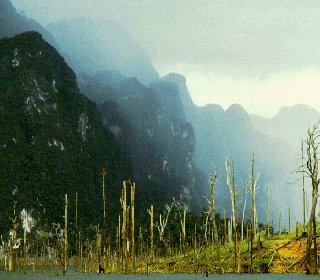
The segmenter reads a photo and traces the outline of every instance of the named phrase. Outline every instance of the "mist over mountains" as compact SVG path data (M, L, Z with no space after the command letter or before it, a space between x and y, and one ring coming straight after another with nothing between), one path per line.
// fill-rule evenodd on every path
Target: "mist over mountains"
M55 22L48 25L47 28L55 37L62 52L67 55L67 61L77 73L95 74L97 71L108 70L113 70L118 71L124 76L128 78L135 77L141 82L146 85L158 79L158 74L153 67L151 60L145 52L136 44L122 27L118 23L110 21L81 18L77 19Z
M252 115L251 118L254 128L274 138L279 139L288 144L294 149L299 149L299 142L305 138L306 133L307 129L312 127L314 123L318 120L320 116L320 112L306 105L298 104L290 107L282 107L279 111L277 115L270 119L267 119L256 115Z
M22 33L28 31L36 31L42 34L45 39L52 44L55 44L53 37L50 32L49 32L41 25L36 21L32 19L17 13L10 0L1 0L0 7L0 38L7 37L11 37L17 34Z
M0 3L0 37L10 37L26 31L36 31L42 33L44 39L37 33L26 33L10 39L2 39L0 46L1 77L0 96L1 130L7 132L1 136L1 158L6 165L13 157L13 170L24 170L20 177L14 178L15 172L3 170L1 188L6 191L5 201L13 201L11 194L15 185L21 191L24 179L30 191L37 191L45 186L40 199L42 206L52 190L59 194L49 207L53 209L65 192L74 193L81 184L80 178L84 178L81 191L88 195L83 215L89 220L90 215L98 216L98 208L94 213L90 212L90 204L99 205L99 200L95 195L100 189L99 173L102 165L106 165L111 175L108 182L113 190L108 199L112 202L111 211L117 209L119 190L123 177L137 181L138 203L137 215L142 216L147 206L154 204L161 208L175 197L183 208L199 212L207 203L204 197L209 194L208 177L214 168L218 173L217 206L220 213L225 210L230 214L230 194L226 184L225 157L229 157L234 161L239 213L246 197L246 178L250 173L251 161L254 154L256 173L261 173L257 198L259 220L265 221L266 189L270 190L272 209L275 219L280 211L285 215L289 207L296 210L293 214L297 220L301 214L301 191L294 172L297 167L301 138L305 137L307 129L319 118L319 111L303 105L282 108L274 118L270 119L249 115L240 104L231 105L227 110L216 104L210 104L201 107L194 104L188 90L185 77L174 72L160 78L147 54L135 43L121 26L114 22L101 20L77 19L52 23L45 29L33 20L16 13L9 0ZM85 142L79 130L80 123L91 131ZM31 112L23 111L29 99ZM39 198L29 205L36 209ZM12 139L22 143L19 149ZM3 207L2 212L9 211L9 205ZM58 51L48 44L43 39L50 42ZM33 200L31 194L25 198Z

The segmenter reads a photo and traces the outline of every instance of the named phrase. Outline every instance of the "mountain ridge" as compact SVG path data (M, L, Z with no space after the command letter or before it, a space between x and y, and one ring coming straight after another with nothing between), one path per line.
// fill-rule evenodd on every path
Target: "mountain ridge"
M115 70L120 72L127 78L135 77L144 84L147 85L159 78L158 74L152 65L151 60L144 50L136 44L125 30L117 22L99 19L78 18L74 19L50 23L47 27L50 32L54 35L62 52L67 55L68 62L75 70L78 74L83 73L93 75L98 71L109 70Z
M120 191L116 186L122 183L123 178L131 177L131 164L126 154L117 143L111 132L106 130L103 126L95 104L86 97L80 94L76 81L76 76L56 50L44 40L38 32L29 32L0 40L0 128L2 132L0 136L0 156L1 166L0 173L1 179L0 186L3 193L1 197L1 225L8 225L12 207L15 201L18 214L24 208L32 210L35 216L43 226L50 226L52 222L62 222L64 194L69 194L70 207L74 207L76 193L79 193L79 202L81 206L79 213L79 222L84 228L98 222L101 214L102 204L100 193L101 187L99 172L103 166L107 166L108 174L107 183L110 187L108 204L109 202L110 219L118 219L114 214L119 207L115 199L119 197ZM74 213L70 213L70 220L74 222Z
M47 41L51 44L56 46L55 40L51 34L40 24L34 20L23 15L18 13L12 4L10 0L1 0L0 5L0 38L8 37L12 37L20 33L31 31L35 31L41 33Z

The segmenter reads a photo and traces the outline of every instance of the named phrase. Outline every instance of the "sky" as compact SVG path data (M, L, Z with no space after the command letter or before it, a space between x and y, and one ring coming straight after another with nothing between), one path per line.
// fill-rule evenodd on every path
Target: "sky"
M307 104L320 111L320 0L238 0L80 0L11 0L17 11L35 19L45 26L52 21L81 17L98 18L117 21L126 29L136 43L146 50L160 75L176 72L186 76L188 88L194 102L199 105L211 103L219 104L225 108L234 103L239 103L250 113L270 117L274 116L281 106L289 106L295 104Z

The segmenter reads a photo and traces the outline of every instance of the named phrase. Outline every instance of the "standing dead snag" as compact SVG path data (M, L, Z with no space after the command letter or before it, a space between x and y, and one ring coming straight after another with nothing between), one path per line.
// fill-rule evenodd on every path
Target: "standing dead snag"
M182 243L183 251L184 255L186 252L186 209L183 210L183 217L182 214L182 210L175 200L175 198L173 198L174 204L176 207L177 208L180 219L181 230L180 235L180 239L182 239Z
M75 272L77 271L77 267L79 260L80 247L79 244L79 238L78 221L78 193L76 193L75 208L75 221L76 233L75 231L76 237L76 244L75 249L76 257L75 255L76 260L75 265Z
M255 178L254 167L254 155L252 159L251 176L251 215L250 244L250 273L252 273L253 261L253 243L256 233L258 220L257 222L256 199L257 184L260 174L258 174L257 178Z
M218 264L219 270L221 270L220 255L220 243L219 238L217 225L216 220L215 201L215 194L216 182L217 176L215 171L214 175L210 174L210 200L208 200L209 206L209 210L207 213L210 218L211 221L213 226L214 236L214 242L217 248L217 252Z
M303 171L302 176L302 193L303 211L303 224L305 227L306 223L306 201L305 184L305 174ZM301 146L301 168L305 169L304 168L304 148L303 141L302 139Z
M31 215L31 211L29 214L27 210L23 209L20 214L20 217L22 221L22 226L24 230L24 273L28 272L27 271L27 233L30 233L32 228L33 227L34 227L35 222Z
M65 220L64 237L64 245L63 254L64 258L63 267L63 273L64 275L67 271L68 255L68 219L68 201L67 194L65 194L65 214L64 218Z
M319 165L318 150L320 142L319 140L320 134L319 128L320 122L319 120L312 128L308 130L307 135L307 139L305 140L306 148L305 155L306 156L302 155L302 165L298 171L301 172L311 179L312 191L312 196L311 209L310 216L308 224L307 245L306 258L306 274L318 274L318 260L316 236L316 210L317 202L319 195L319 191L318 191L320 180L318 175L319 169Z
M270 202L270 197L269 186L267 186L267 210L266 208L267 216L267 239L269 239L270 231L270 215L271 211Z
M290 233L291 227L291 212L289 207L288 209L288 233Z
M150 209L147 209L148 212L150 216L150 254L151 260L153 260L154 254L153 243L154 245L153 240L154 242L153 238L154 234L153 233L154 221L153 217L154 219L153 210L153 205L151 205Z
M167 253L168 247L168 242L164 235L165 231L168 221L170 213L174 205L174 203L173 203L169 206L170 205L166 205L166 208L163 214L160 214L159 219L159 223L154 224L157 228L159 233L159 238L161 244L162 242Z
M97 266L97 273L100 273L101 269L101 237L100 230L100 226L98 223L97 230L96 247Z
M103 166L101 174L102 176L102 189L103 207L103 261L104 269L106 269L107 256L106 255L106 203L105 186L105 180L106 172L104 167Z
M122 194L120 200L123 212L123 216L122 223L123 221L122 228L122 259L124 259L125 265L125 271L127 274L128 270L128 263L129 251L130 247L129 245L130 241L128 237L128 231L129 231L128 227L129 223L128 224L129 212L129 208L131 207L127 207L126 181L123 182L123 187Z
M132 248L131 252L132 256L133 268L135 268L135 210L134 206L135 202L135 183L131 184L131 244Z
M230 174L230 161L227 157L225 160L226 171L227 175L227 184L229 188L230 192L232 208L232 217L234 232L234 272L236 269L239 274L241 269L240 262L240 250L239 252L240 246L239 242L238 229L238 216L236 208L236 198L235 183L234 168L234 164L232 161L232 179L231 181Z
M11 219L13 228L10 230L9 236L10 234L9 245L9 250L10 254L9 263L9 270L10 272L14 272L16 268L16 249L20 247L20 237L18 240L17 235L17 228L18 226L16 212L15 208L16 200L14 203L14 214L12 218Z
M117 251L118 261L118 267L119 265L118 269L120 270L120 263L122 259L121 242L121 214L119 214L118 216L118 220L117 235L116 233L117 237L117 243L118 247L117 245L118 253Z
M247 195L249 191L249 181L248 176L246 179L245 194L243 210L242 214L241 229L241 241L245 240L244 239L244 227L245 219L245 215L247 200Z

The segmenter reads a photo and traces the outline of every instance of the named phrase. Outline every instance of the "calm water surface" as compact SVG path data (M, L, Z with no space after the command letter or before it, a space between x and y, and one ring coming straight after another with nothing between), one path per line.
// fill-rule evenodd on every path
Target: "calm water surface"
M66 275L50 275L37 273L37 274L29 273L31 274L15 273L11 274L3 272L0 272L0 280L34 280L78 280L100 280L104 279L109 280L138 280L142 279L149 280L196 280L205 279L218 280L245 280L243 279L266 280L270 279L273 280L281 280L320 279L319 275L317 276L310 276L298 274L254 274L252 275L246 274L237 275L231 274L218 275L214 274L208 276L210 277L205 277L201 275L187 274L149 274L149 276L145 275L138 274L134 275L114 274L99 274L101 275L93 274L89 275L81 274L74 274L70 273Z

